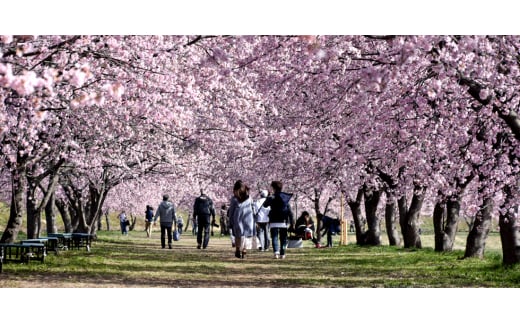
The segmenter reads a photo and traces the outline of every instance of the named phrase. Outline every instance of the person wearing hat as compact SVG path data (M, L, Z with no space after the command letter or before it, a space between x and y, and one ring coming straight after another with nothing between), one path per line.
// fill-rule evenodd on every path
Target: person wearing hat
M270 246L270 238L271 240L269 229L269 219L268 215L271 207L263 207L263 203L264 203L268 195L268 190L260 190L260 197L254 204L255 219L257 226L257 235L260 241L260 245L259 250L263 251L267 251Z
M167 234L169 249L172 249L172 226L176 230L174 225L177 221L176 217L175 210L173 203L169 201L169 195L163 195L163 201L159 205L156 212L153 221L155 225L157 218L160 218L161 234L161 245L164 250L166 237Z

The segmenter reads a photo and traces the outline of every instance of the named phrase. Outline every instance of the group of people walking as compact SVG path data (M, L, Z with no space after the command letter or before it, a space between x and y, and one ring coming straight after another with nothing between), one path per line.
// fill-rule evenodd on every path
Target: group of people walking
M183 228L182 216L177 216L174 205L170 200L169 195L165 194L154 215L152 207L148 205L145 214L145 230L150 238L153 226L159 218L161 230L161 247L164 249L167 243L169 249L172 249L172 242L175 236L182 234ZM194 211L191 218L187 221L198 221L196 226L198 249L206 249L209 243L210 225L215 224L215 211L213 206L213 202L201 189L201 195L196 198L194 205Z
M238 258L245 258L248 250L254 248L257 236L259 240L258 250L267 251L272 244L275 259L284 259L286 253L288 230L294 229L294 217L289 202L293 194L282 192L283 184L279 181L273 181L271 184L272 193L270 196L266 190L260 191L260 198L255 202L250 196L250 190L248 186L239 179L233 187L233 195L230 201L230 206L228 212L230 223L231 233L234 237L235 255Z
M296 235L313 241L316 247L321 247L314 236L314 224L308 212L304 211L295 224L293 213L289 202L293 194L283 192L283 184L279 181L273 181L270 186L271 194L266 190L260 190L258 200L252 200L249 187L242 181L238 179L233 186L233 194L229 203L229 208L223 207L220 211L221 225L227 226L224 230L230 234L237 258L246 258L248 250L255 249L262 251L267 251L272 248L275 259L285 259L288 240L288 233L293 231ZM145 231L150 238L153 226L159 218L161 230L161 248L172 248L172 242L174 235L182 233L182 223L179 223L174 204L170 200L169 195L165 194L155 213L153 207L148 205L145 212ZM216 213L212 199L201 190L200 195L194 201L193 210L187 222L193 225L197 243L197 249L206 249L209 243L212 226L218 226L215 221Z

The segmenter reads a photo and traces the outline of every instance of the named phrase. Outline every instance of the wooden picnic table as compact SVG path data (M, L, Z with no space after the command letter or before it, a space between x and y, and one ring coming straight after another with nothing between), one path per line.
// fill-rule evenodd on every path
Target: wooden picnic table
M23 244L32 243L42 243L46 246L46 251L54 251L57 256L58 252L58 249L59 251L58 244L58 238L56 237L40 237L38 238L21 240L22 245Z
M72 233L48 233L47 237L54 237L58 239L58 245L57 247L61 249L65 249L66 250L71 248L72 238Z
M91 243L93 236L93 235L86 233L72 233L71 240L72 238L72 248L75 248L79 250L80 248L85 247L86 251L89 252L91 248Z
M46 253L46 249L44 243L18 243L7 243L5 244L0 244L1 249L3 249L3 257L2 262L5 263L9 262L28 263L31 259L36 260L40 260L43 264Z

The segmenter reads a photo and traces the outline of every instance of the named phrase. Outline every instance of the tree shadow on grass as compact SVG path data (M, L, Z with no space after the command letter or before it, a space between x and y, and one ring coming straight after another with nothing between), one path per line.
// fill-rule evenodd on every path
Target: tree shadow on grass
M0 278L0 287L71 287L135 287L146 288L173 287L190 288L222 288L331 287L347 288L357 287L500 287L518 284L520 276L495 266L498 259L486 262L457 261L457 254L439 254L429 250L411 252L391 247L360 247L353 245L323 249L310 248L288 249L286 259L274 259L271 252L250 251L245 259L237 259L227 239L212 239L209 249L199 251L193 238L174 243L173 249L161 249L159 240L125 237L113 239L100 239L94 243L91 252L73 250L62 253L58 256L50 255L43 264L6 264Z

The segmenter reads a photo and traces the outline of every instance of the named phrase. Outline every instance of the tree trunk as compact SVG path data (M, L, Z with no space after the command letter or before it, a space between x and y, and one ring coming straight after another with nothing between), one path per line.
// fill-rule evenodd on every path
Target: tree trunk
M8 222L0 240L0 243L14 243L18 236L19 230L21 229L23 221L23 198L25 190L26 182L25 170L17 169L11 172L12 179L11 198L10 214Z
M39 220L41 216L41 212L39 211L36 199L36 184L32 177L28 175L27 180L26 207L27 217L27 239L33 239L38 238L40 229L39 226L40 221Z
M485 247L485 243L491 227L491 223L493 206L493 202L491 198L486 198L483 203L483 204L475 217L472 228L467 238L466 248L464 258L473 257L483 258L484 254Z
M45 213L47 225L46 224L47 234L52 233L57 233L58 231L56 223L56 214L54 209L55 199L55 195L53 192L45 206Z
M295 222L298 217L298 201L297 203L298 195L296 194L295 193L293 201L294 203L294 214L296 218L295 218L293 223L295 223ZM133 231L133 226L132 229Z
M101 210L106 197L107 189L103 188L99 190L93 185L89 185L88 197L88 201L86 204L82 202L82 193L80 189L69 186L64 187L69 203L73 211L72 220L73 232L82 233L87 233L95 235L97 230L97 222L102 214Z
M99 217L97 223L97 231L101 231L102 229L102 217Z
M376 170L381 180L387 185L385 191L387 198L385 209L385 221L386 229L390 246L397 246L401 243L399 234L397 228L396 198L394 193L398 187L399 179L404 171L404 167L400 167L399 171L397 176L393 176L385 172L378 168Z
M460 216L460 201L468 184L472 181L476 174L471 173L471 174L462 178L456 177L455 180L457 192L451 195L446 204L446 216L443 212L442 235L441 234L442 239L439 246L437 246L437 231L436 234L436 244L435 251L452 251L453 249L458 228L458 224Z
M466 217L464 217L464 219L468 228L468 232L470 232L472 230L474 222L474 217L470 218Z
M513 204L515 203L512 191L512 187L508 186L503 190L506 194L506 198L504 207L507 209L507 213L499 215L499 224L501 241L503 256L503 264L509 266L520 262L520 233L517 224L517 218L519 210L519 206ZM512 208L511 205L514 205Z
M97 228L96 224L102 215L102 209L108 190L103 187L99 191L94 185L90 185L89 188L90 199L90 203L88 223L90 229L87 233L94 235L96 235Z
M33 176L35 166L28 172L27 177L26 212L27 210L27 237L30 239L38 238L41 231L41 213L48 203L49 199L54 195L55 189L58 182L59 176L57 171L63 162L60 161L49 170L37 176ZM46 189L41 184L43 180L48 177L50 178ZM43 196L40 202L37 196L37 190L40 189Z
M503 258L503 265L511 265L516 264L520 262L520 235L519 230L517 226L516 216L513 212L508 212L504 215L500 214L499 217L499 222L501 242L502 246Z
M356 244L361 245L363 244L365 234L364 233L364 226L362 223L362 215L361 204L363 197L364 193L361 187L358 191L357 196L355 201L349 199L347 202L351 210L354 222L356 237Z
M325 206L325 209L322 214L321 209L320 201L321 199L321 192L318 188L314 188L314 199L311 200L314 202L314 207L316 214L316 238L319 243L321 240L322 235L323 223L322 221L323 215L327 214L330 204L334 197L330 196Z
M460 212L460 196L455 196L457 197L452 197L448 200L447 205L447 217L444 229L443 243L443 247L444 251L452 252L458 228L458 224Z
M387 201L385 209L385 224L390 246L399 246L401 242L400 240L399 233L397 229L397 221L396 202L395 197L387 193Z
M27 223L27 238L30 239L38 238L39 233L40 229L39 226L41 214L37 208L34 202L34 198L28 196L26 200Z
M400 219L401 229L403 234L404 248L422 248L422 246L419 231L419 221L420 213L425 195L426 188L418 186L414 188L414 192L411 204L409 208L405 213L405 217ZM406 198L399 198L399 206L400 212L405 212L402 210L406 210L406 204L402 205L406 202Z
M136 224L137 218L132 215L130 215L130 220L129 231L133 231ZM176 224L174 224L174 227L176 227Z
M69 208L68 204L63 201L59 199L55 199L55 204L59 211L61 215L63 223L64 223L64 231L67 233L72 233L73 231L73 227L69 210Z
M106 227L107 229L105 230L110 231L110 223L109 216L109 212L108 208L105 212Z
M87 223L86 209L89 209L88 201L85 206L82 201L82 191L78 187L78 189L71 186L66 186L68 187L64 187L68 201L69 208L72 222L72 232L77 233L88 233L90 230Z
M437 203L434 210L435 247L435 251L442 252L451 252L454 246L458 225L460 210L460 196L452 196L446 204Z
M87 225L86 213L83 208L79 209L76 209L74 213L75 213L75 217L77 222L77 227L76 225L73 231L75 233L88 233L90 232L90 228L88 224Z
M407 220L407 212L408 212L407 208L408 208L407 204L408 204L406 195L402 195L398 200L399 221L399 223L402 231L406 226ZM402 233L404 237L404 232L402 232Z
M367 222L368 229L366 233L366 239L363 243L367 245L377 246L381 245L381 237L380 220L377 214L377 209L381 195L381 191L376 191L365 187L364 193L365 205L365 214Z
M75 208L70 205L69 204L68 209L71 219L71 225L72 233L76 232L78 231L76 231L79 226L79 225L81 218L78 214L80 213L75 209Z
M445 214L446 212L446 207L444 202L439 201L435 205L433 213L434 238L434 250L438 252L444 251L443 245L444 237L444 225L446 218Z
M321 233L323 226L322 219L322 215L320 209L320 195L321 197L320 191L316 188L314 188L314 207L317 218L316 230L317 240L319 243L321 240Z

